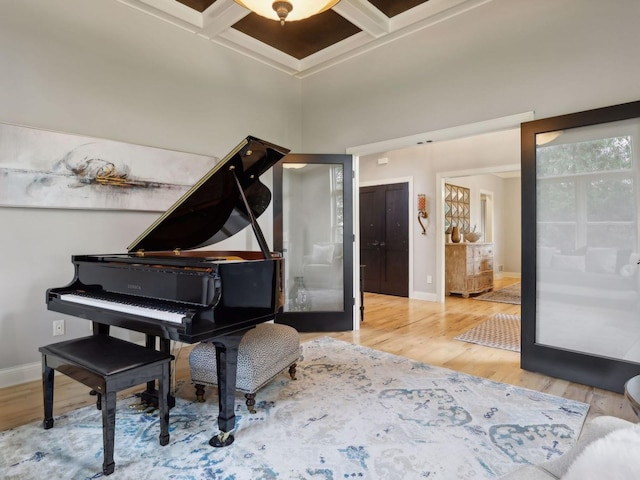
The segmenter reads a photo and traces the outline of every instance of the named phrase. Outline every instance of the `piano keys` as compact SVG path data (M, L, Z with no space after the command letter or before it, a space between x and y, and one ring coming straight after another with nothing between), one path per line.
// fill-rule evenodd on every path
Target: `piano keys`
M189 312L188 308L184 307L182 308L167 306L165 309L159 306L154 302L145 302L139 301L135 296L128 300L120 296L114 296L88 293L83 290L79 290L74 293L70 293L62 294L58 297L60 301L80 304L99 309L103 309L160 320L182 324Z
M219 433L211 438L210 445L224 446L233 442L232 430L235 426L234 406L237 350L242 334L259 323L272 320L283 304L283 259L281 255L270 251L256 219L269 205L272 193L258 178L289 152L285 149L254 137L247 137L146 230L122 254L75 255L71 257L75 268L74 278L67 286L47 289L47 309L94 321L94 334L108 334L111 325L147 334L147 346L154 347L158 337L161 350L168 351L170 340L192 343L207 341L214 343L220 367L218 374L220 412L218 418ZM201 249L233 235L250 225L261 251L213 251Z

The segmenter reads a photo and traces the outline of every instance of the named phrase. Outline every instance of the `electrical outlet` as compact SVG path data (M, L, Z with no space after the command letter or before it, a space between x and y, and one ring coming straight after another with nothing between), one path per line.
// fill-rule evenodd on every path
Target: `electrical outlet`
M61 320L57 320L53 321L53 336L59 336L64 335L65 331L64 319L59 319Z
M427 278L427 282L428 284L432 284L433 283L433 279L431 275L428 275Z

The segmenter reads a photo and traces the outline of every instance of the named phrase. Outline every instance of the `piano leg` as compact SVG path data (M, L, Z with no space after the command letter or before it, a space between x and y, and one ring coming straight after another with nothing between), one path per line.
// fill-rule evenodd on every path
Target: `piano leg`
M216 355L218 386L218 394L219 406L218 425L220 432L215 436L210 439L209 444L214 447L224 447L232 444L234 440L232 432L235 427L235 399L237 364L238 350L239 344L246 330L242 332L215 338L212 342L216 348Z

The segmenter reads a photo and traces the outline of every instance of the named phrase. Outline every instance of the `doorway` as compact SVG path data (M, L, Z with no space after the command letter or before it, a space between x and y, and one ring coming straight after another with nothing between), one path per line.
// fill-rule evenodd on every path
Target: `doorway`
M521 193L520 180L520 165L465 170L457 172L446 172L437 175L437 183L443 192L446 184L452 184L470 189L470 206L469 229L479 231L482 237L477 241L493 245L494 278L509 277L520 278L521 238L520 227L521 223L520 202ZM444 252L447 244L443 241L438 247L442 249L442 259L438 266L439 281L446 286ZM445 293L443 289L439 301L444 301ZM443 217L441 225L445 225Z
M368 292L406 297L409 297L409 225L408 210L409 188L408 183L389 184L361 187L359 196L360 204L360 261L363 266L364 290Z
M427 195L431 226L425 237L410 235L410 281L410 297L427 301L444 302L444 256L445 236L442 227L444 220L444 208L442 194L445 178L494 172L520 172L520 139L519 130L522 122L534 120L534 113L530 111L504 117L401 137L385 141L347 147L346 152L354 155L356 166L355 172L357 185L364 186L384 183L390 178L416 178L410 184L412 199L414 190ZM408 148L415 148L417 144L426 146L435 153L411 160L404 155ZM448 140L455 140L459 150L454 156L442 156L440 144ZM379 158L382 154L387 161L385 165L392 165L394 169L380 167ZM501 232L497 225L493 229L494 242ZM517 136L511 138L516 128ZM361 210L356 208L356 215Z
M481 242L493 243L493 218L494 214L493 193L491 192L481 190L480 197L480 224L479 226L481 234Z

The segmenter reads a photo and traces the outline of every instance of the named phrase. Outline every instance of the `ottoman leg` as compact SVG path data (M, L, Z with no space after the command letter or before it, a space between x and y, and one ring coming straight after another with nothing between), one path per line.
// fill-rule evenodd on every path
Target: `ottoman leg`
M289 367L289 374L291 378L291 379L296 380L296 369L297 365L298 364L294 363Z
M196 392L196 401L201 403L205 401L204 395L205 393L205 386L201 384L195 384Z
M251 414L255 414L256 412L255 407L254 409L255 403L255 393L249 393L245 394L246 401L246 405L248 410Z

